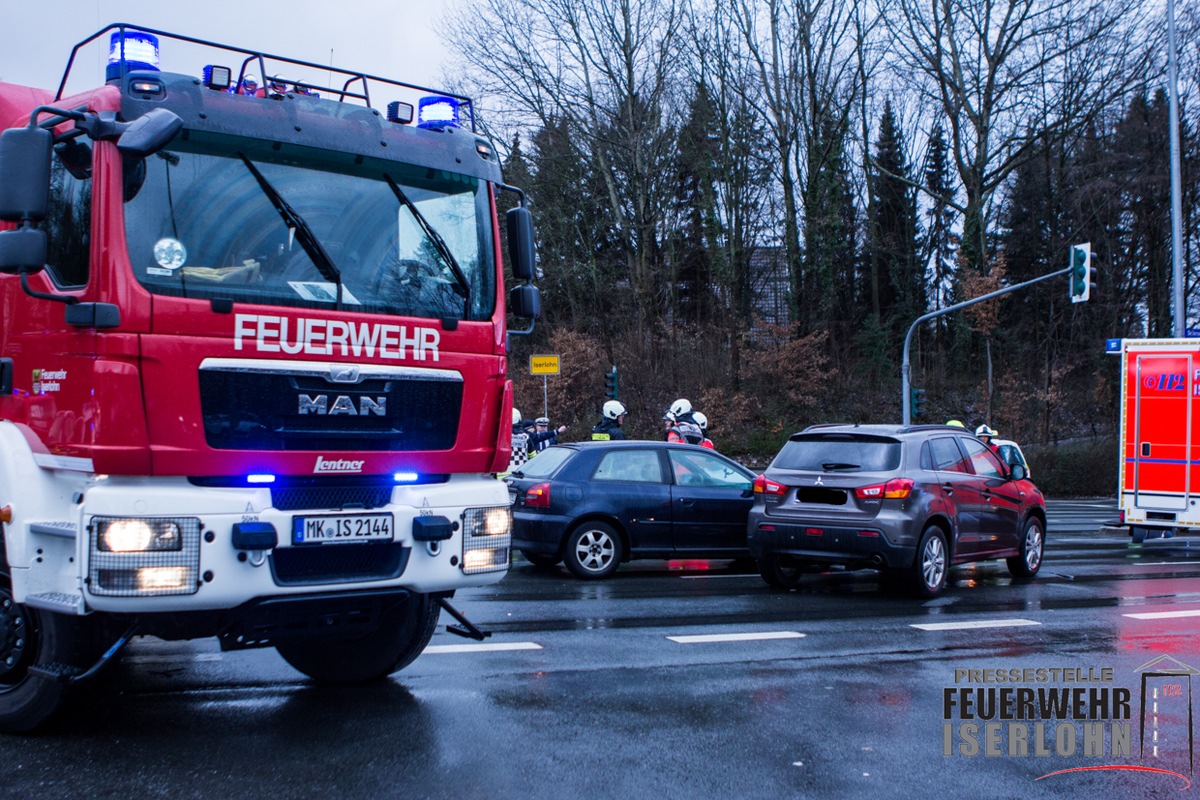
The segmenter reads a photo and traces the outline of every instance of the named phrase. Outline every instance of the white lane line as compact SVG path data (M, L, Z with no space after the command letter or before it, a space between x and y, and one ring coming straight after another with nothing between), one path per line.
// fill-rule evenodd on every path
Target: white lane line
M541 650L542 646L533 642L513 642L511 643L492 643L470 644L440 645L427 646L423 652L425 654L456 653L531 650Z
M694 575L685 575L679 576L683 579L707 579L730 578L753 578L757 579L758 575L742 574L698 574Z
M1128 613L1123 616L1135 619L1144 620L1150 620L1176 618L1193 617L1200 616L1200 609L1157 612Z
M939 631L976 629L1041 625L1040 622L1018 618L1016 619L992 620L981 620L954 622L914 624L910 626L927 631Z
M665 637L669 640L683 644L767 640L804 638L807 634L791 631L768 631L760 632L724 634L688 635Z
M215 662L222 661L222 655L218 653L202 653L200 654L180 655L176 656L168 655L133 655L125 656L120 659L122 663L133 664L162 664L196 662Z
M1128 566L1137 567L1160 566L1174 566L1186 564L1197 564L1196 560L1190 560L1184 559L1184 560L1168 562L1141 562L1129 564Z

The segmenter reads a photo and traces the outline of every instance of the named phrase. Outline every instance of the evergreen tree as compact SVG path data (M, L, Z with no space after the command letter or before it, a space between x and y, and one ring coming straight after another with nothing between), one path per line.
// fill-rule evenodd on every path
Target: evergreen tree
M912 185L902 133L898 128L890 100L883 111L870 180L874 204L874 217L868 239L869 255L868 292L872 311L885 327L890 327L902 337L913 320L925 313L928 301L924 271L917 252L918 225L915 191Z

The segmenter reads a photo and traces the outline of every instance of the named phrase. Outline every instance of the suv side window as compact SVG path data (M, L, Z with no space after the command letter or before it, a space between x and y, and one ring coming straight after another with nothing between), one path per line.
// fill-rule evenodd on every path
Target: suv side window
M1002 479L1007 476L1003 466L998 458L988 446L979 441L963 438L961 442L969 454L974 472L981 477Z
M651 483L663 483L658 452L651 450L634 450L620 449L604 454L592 477L595 481L621 481Z
M934 468L939 471L970 473L970 469L967 465L966 459L957 442L957 437L941 437L930 440L929 444Z

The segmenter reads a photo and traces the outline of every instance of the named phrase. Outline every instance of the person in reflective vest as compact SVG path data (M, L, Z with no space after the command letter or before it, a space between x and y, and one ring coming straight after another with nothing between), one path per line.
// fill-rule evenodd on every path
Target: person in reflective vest
M604 403L602 410L602 420L592 429L592 441L625 440L625 435L621 428L627 412L626 407L620 401L610 400Z

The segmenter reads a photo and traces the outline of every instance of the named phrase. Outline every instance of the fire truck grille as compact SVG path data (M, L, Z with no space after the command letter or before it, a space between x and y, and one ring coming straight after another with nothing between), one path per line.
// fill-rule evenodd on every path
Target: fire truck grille
M404 375L367 377L355 384L336 383L317 372L263 372L202 368L199 373L200 395L207 444L213 448L230 450L423 451L450 450L457 439L463 388L461 379Z
M281 510L316 509L341 509L352 508L373 509L387 505L390 501L392 493L392 486L345 486L289 487L271 488L272 503L275 508Z
M399 577L405 570L411 548L394 543L365 543L303 546L274 549L269 559L275 582L279 585L304 585L322 583L343 583L370 580L385 580Z

